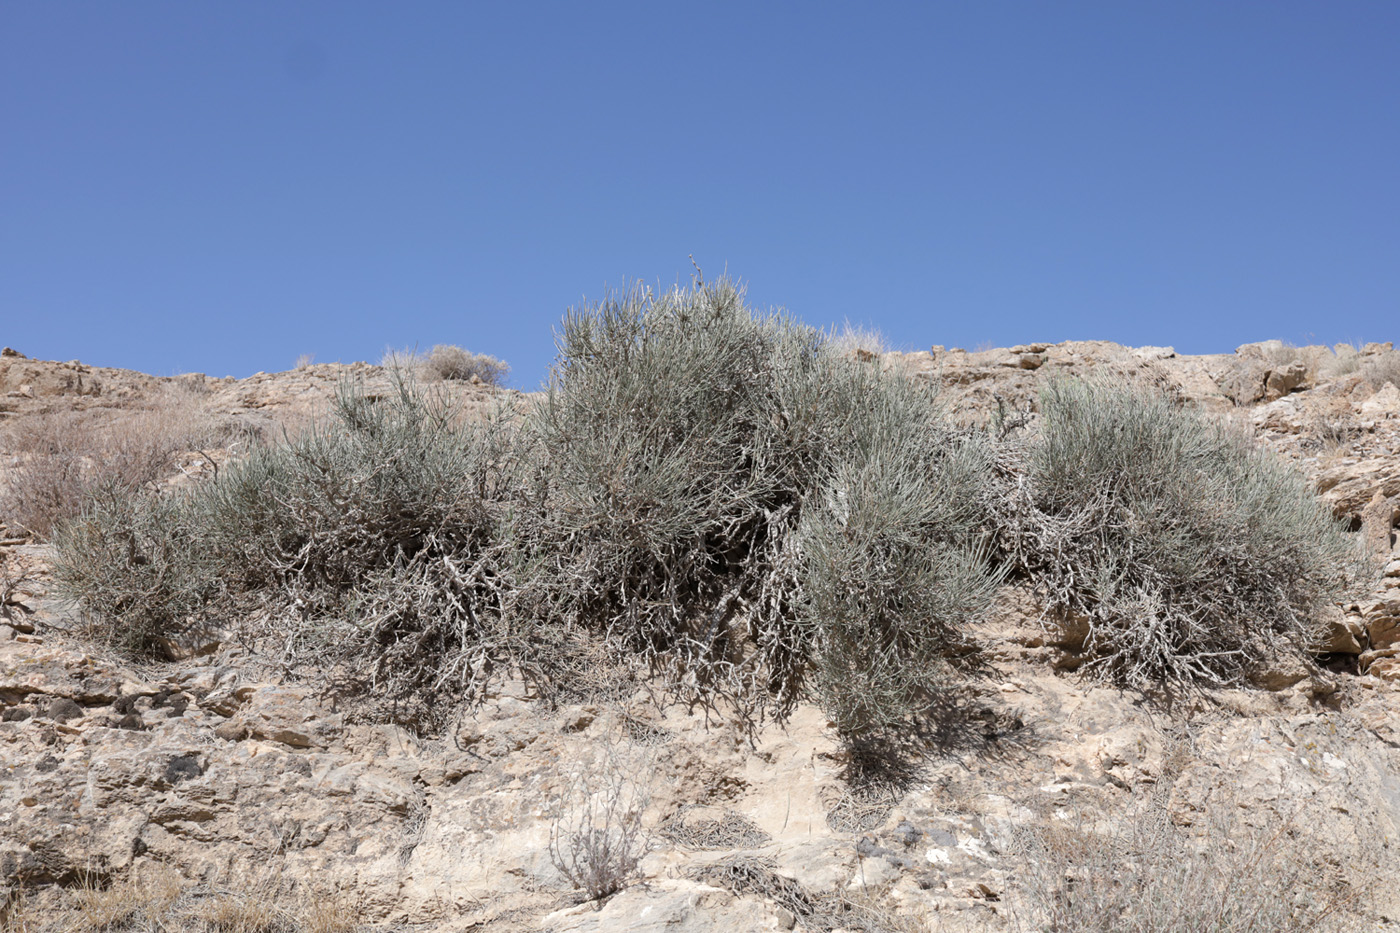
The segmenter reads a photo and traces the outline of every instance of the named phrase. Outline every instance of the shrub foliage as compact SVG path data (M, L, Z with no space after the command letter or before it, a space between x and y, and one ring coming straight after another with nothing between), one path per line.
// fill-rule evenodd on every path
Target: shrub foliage
M546 691L576 690L601 667L651 666L692 701L727 701L749 722L813 696L851 741L882 734L936 707L953 674L976 659L967 627L990 603L1006 566L1033 579L1054 613L1088 620L1091 670L1129 685L1236 681L1270 650L1307 650L1314 608L1334 595L1349 554L1345 536L1294 473L1247 442L1160 396L1119 386L1056 381L1043 394L1041 435L1029 444L950 427L931 384L843 346L780 313L754 314L729 279L659 293L633 287L565 315L549 389L526 415L471 420L404 375L383 398L346 386L326 425L261 449L183 494L124 487L105 490L57 534L59 580L119 646L146 651L204 617L246 615L250 601L293 653L385 703L384 716L429 730L503 671L522 673Z
M531 615L597 631L630 655L682 666L706 690L784 708L809 684L842 726L852 732L880 728L916 710L939 660L958 642L960 625L987 602L992 574L969 551L976 524L978 458L975 439L957 437L943 425L931 392L896 373L850 359L828 347L822 335L781 315L755 315L744 307L739 287L725 280L657 295L637 287L565 317L555 378L532 423L541 468L516 530L529 559L518 588ZM852 694L876 683L883 691L857 700Z
M1068 380L1051 382L1041 395L1042 432L1021 468L1011 472L1020 486L1002 497L1004 540L1023 570L1038 584L1052 612L1088 621L1090 670L1131 686L1235 683L1277 651L1304 654L1316 640L1317 609L1340 594L1356 554L1342 527L1308 489L1303 478L1274 455L1159 392L1116 384Z

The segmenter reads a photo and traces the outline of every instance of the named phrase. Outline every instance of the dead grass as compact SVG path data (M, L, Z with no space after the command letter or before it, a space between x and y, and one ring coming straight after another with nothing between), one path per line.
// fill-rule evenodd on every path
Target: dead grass
M11 420L0 437L0 450L13 459L0 492L0 518L12 532L48 539L57 524L77 516L94 493L110 490L133 491L157 485L180 474L179 454L188 453L200 460L201 452L228 442L240 430L235 422L210 414L200 389L174 384L143 408L45 412Z
M713 814L714 809L688 803L667 819L661 830L663 836L683 847L704 850L748 849L761 847L771 841L771 837L751 821L738 812L728 809Z
M1378 389L1388 382L1400 388L1400 351L1390 350L1368 357L1364 363L1360 366L1360 370L1367 382Z
M1301 347L1282 342L1262 347L1259 356L1272 367L1284 367L1294 364L1301 364L1306 368L1308 380L1319 383L1327 382L1358 372L1377 389L1388 381L1400 386L1400 351L1385 349L1383 344L1366 344L1340 343L1331 348L1319 345Z
M1111 819L1089 812L1050 815L1025 833L1018 861L1019 892L1011 907L1012 929L1019 932L1051 930L1067 933L1144 933L1169 930L1175 933L1316 933L1355 930L1364 891L1358 886L1379 875L1380 865L1349 864L1344 875L1325 862L1329 847L1307 836L1308 821L1301 814L1288 819L1250 813L1229 800L1216 801L1191 830L1176 824L1160 799L1129 814L1115 814Z
M0 910L0 933L351 933L369 928L360 921L356 907L348 898L334 893L315 893L286 884L275 873L219 884L189 884L174 871L164 868L105 886L92 879L60 891L50 889L45 896L21 892Z
M879 330L846 321L839 327L834 326L824 333L826 343L839 354L853 357L861 361L870 362L886 355L891 349L885 337Z

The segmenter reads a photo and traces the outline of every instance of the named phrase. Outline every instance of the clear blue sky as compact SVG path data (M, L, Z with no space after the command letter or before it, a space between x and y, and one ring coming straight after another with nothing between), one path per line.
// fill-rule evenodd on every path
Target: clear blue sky
M908 348L1096 338L1214 353L1254 340L1400 340L1400 3L1387 2L663 3L0 2L0 341L31 355L154 371L244 375L289 367L302 352L324 361L379 358L387 345L455 343L511 361L517 386L537 386L554 354L552 330L565 308L633 277L668 284L688 278L691 253L710 276L728 267L759 305L784 305L809 323L866 322Z

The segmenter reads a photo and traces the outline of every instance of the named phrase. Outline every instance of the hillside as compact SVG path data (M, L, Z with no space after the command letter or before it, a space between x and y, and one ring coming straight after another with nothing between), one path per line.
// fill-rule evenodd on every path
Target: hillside
M1376 563L1370 591L1331 608L1310 663L1284 657L1252 671L1248 682L1163 696L1083 676L1086 631L1048 618L1036 586L1012 573L968 634L982 662L921 731L871 769L809 695L780 716L737 717L725 702L687 702L640 668L614 675L599 661L596 691L549 692L521 671L493 679L486 695L448 711L440 728L417 728L383 712L386 699L338 693L339 662L293 659L263 604L162 642L164 657L138 658L87 638L72 608L54 597L51 548L14 523L0 535L0 928L291 930L411 929L471 931L1042 930L1044 905L1092 891L1099 906L1063 906L1065 930L1092 929L1083 918L1147 896L1169 875L1177 895L1207 901L1243 887L1285 913L1292 897L1333 898L1325 921L1345 930L1400 930L1400 555L1392 534L1400 511L1400 356L1388 344L1338 351L1263 343L1208 357L1089 341L973 351L943 349L903 354L851 346L852 356L939 386L952 424L1002 436L1039 429L1039 392L1057 376L1110 377L1152 389L1253 437L1296 467ZM158 459L164 489L212 484L250 449L321 425L341 385L374 399L397 392L390 373L366 363L318 365L239 380L169 377L29 359L7 349L0 359L0 427L8 441L0 482L15 482L56 432L198 440ZM608 862L596 849L619 827L636 833L640 863L615 894L589 901L566 876L570 868ZM466 420L526 409L538 397L471 383L437 382Z

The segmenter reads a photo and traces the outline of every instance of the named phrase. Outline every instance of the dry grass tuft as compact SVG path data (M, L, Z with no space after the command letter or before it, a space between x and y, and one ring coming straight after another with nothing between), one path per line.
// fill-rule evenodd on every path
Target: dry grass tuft
M889 353L891 349L884 335L879 330L865 326L853 324L848 319L839 327L834 326L823 334L828 347L839 355L851 357L864 362L871 362Z
M1020 863L1020 897L1011 910L1014 931L1056 930L1065 933L1132 933L1169 930L1175 933L1317 933L1355 930L1353 911L1362 894L1348 883L1380 867L1353 865L1350 878L1339 878L1324 865L1313 863L1327 849L1305 835L1303 820L1254 816L1229 801L1214 805L1194 834L1177 825L1159 801L1110 820L1079 814L1068 819L1049 818L1025 832Z
M1370 357L1360 366L1360 370L1367 382L1378 389L1388 382L1400 388L1400 351L1391 350L1382 352Z
M351 933L368 927L360 921L355 905L343 896L319 894L285 883L272 873L248 879L231 880L222 885L188 884L174 870L158 869L143 876L125 879L105 886L90 878L72 888L51 892L47 899L20 893L0 908L0 933L224 933Z
M180 473L176 455L198 452L224 444L239 432L238 424L209 413L201 393L188 387L173 385L147 407L125 410L49 412L13 419L0 437L0 449L14 461L0 490L0 519L13 531L47 539L58 525L77 516L94 496L104 492L132 492L153 487Z

